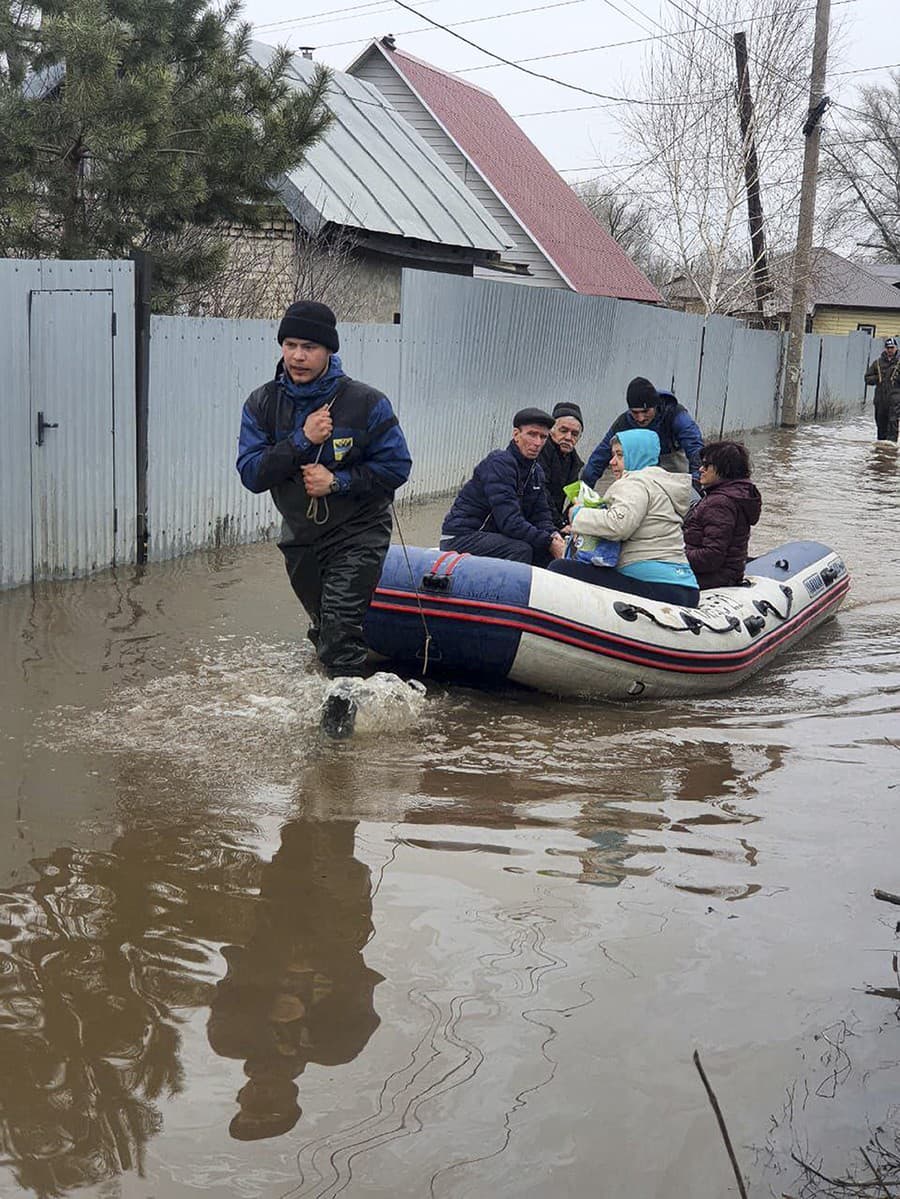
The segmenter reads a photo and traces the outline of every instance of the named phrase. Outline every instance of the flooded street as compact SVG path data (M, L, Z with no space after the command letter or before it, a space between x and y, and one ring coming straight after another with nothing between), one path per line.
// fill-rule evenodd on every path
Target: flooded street
M825 541L845 557L854 583L842 612L738 691L708 699L619 706L562 702L516 689L489 693L431 682L424 698L398 686L364 710L352 741L327 743L316 728L323 690L275 544L251 546L87 580L0 593L3 835L0 841L0 1195L253 1199L599 1197L711 1199L739 1193L692 1055L697 1049L722 1107L751 1196L831 1194L800 1163L828 1176L874 1177L858 1153L875 1131L895 1152L900 1110L900 977L896 972L900 908L873 899L873 887L900 893L900 460L896 446L875 443L870 407L863 419L750 438L764 509L751 552L803 537ZM434 544L446 501L400 515L408 543Z

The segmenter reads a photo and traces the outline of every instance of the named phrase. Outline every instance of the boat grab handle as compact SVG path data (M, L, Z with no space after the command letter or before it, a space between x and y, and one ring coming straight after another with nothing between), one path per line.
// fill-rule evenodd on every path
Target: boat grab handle
M671 631L690 631L697 635L704 629L718 634L731 632L740 626L740 621L735 617L729 617L725 627L717 627L710 624L693 613L682 609L680 613L683 623L680 627L662 622L651 612L636 604L617 601L613 605L613 609L621 619L631 622L637 620L639 614L646 617L659 627Z

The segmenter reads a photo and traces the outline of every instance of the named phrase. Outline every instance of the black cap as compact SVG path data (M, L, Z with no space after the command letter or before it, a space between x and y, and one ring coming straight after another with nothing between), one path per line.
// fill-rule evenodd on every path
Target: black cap
M555 422L553 417L545 411L535 407L529 407L519 410L515 415L513 421L514 428L521 428L528 425L539 425L551 430Z
M885 339L885 348L897 348L897 340L893 337L889 337Z
M332 310L324 304L312 301L300 301L290 305L286 311L278 329L277 340L280 346L287 337L314 342L336 353L339 348L339 339L336 327L336 317Z
M644 377L636 377L627 385L626 400L628 409L644 409L657 407L659 403L659 395L653 384Z
M560 402L555 405L552 411L552 415L555 420L565 417L574 417L584 428L584 423L580 407L577 404L569 402Z

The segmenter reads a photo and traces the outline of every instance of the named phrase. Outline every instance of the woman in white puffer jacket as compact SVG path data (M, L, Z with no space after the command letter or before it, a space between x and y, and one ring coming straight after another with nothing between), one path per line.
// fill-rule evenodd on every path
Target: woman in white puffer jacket
M697 607L700 593L684 549L683 521L692 500L692 476L668 471L659 466L660 441L653 430L639 429L621 431L612 442L611 469L616 479L606 491L604 508L577 508L571 518L574 532L621 542L620 556L616 568L563 559L552 563L549 569L593 584L681 606Z

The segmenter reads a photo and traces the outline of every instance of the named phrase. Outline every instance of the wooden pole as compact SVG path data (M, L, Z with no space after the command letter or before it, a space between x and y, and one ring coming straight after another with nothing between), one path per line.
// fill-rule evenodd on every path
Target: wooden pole
M797 427L802 375L802 359L809 291L809 283L819 155L820 123L827 101L824 91L826 70L830 12L830 0L817 0L810 92L809 112L803 131L806 139L801 187L797 240L793 261L793 285L786 378L781 424L786 427Z
M750 236L753 259L753 274L757 308L761 317L765 317L765 301L771 293L766 250L763 213L760 189L759 168L753 121L753 107L749 77L746 33L739 32L734 34L734 42L738 84L738 101L742 138Z

